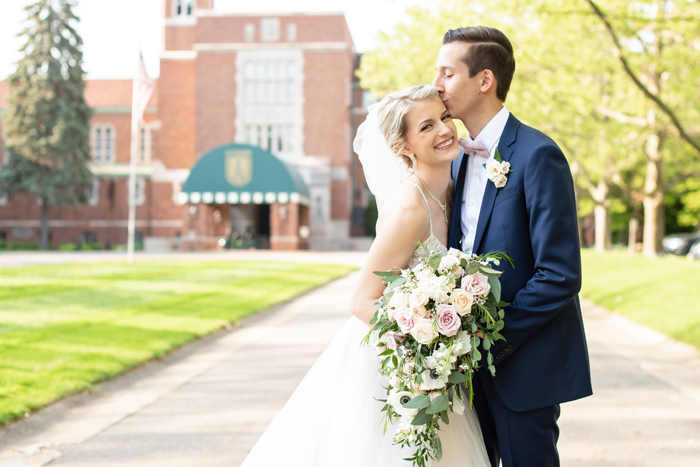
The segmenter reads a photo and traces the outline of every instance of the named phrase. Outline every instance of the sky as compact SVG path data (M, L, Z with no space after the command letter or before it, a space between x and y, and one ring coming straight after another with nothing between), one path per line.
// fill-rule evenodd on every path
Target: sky
M84 66L88 79L115 79L132 78L136 70L139 44L150 76L155 77L159 76L159 55L163 48L162 33L162 18L163 0L79 0L74 12L82 20L76 27L84 42ZM357 51L362 52L373 49L373 42L380 31L389 31L403 16L406 8L419 3L424 5L433 4L434 0L215 0L215 11L229 13L262 13L267 14L299 12L341 12L345 14ZM24 41L16 35L22 31L26 14L22 9L36 0L2 0L3 11L0 17L0 79L4 79L13 72L20 57L19 49Z

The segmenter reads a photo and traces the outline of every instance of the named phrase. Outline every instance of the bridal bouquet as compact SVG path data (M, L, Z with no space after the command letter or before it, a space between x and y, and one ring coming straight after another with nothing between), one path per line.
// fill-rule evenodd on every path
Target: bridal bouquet
M463 415L466 406L459 385L463 383L471 405L473 397L472 374L479 366L485 351L487 368L495 375L495 369L490 349L495 340L504 339L499 332L503 327L504 307L509 304L501 301L500 272L490 266L499 265L501 260L511 261L503 252L494 252L479 256L472 256L451 248L447 254L436 253L424 259L414 268L399 271L374 272L382 277L387 286L370 323L373 327L362 343L373 343L382 359L380 371L388 380L387 395L383 409L385 432L388 423L399 424L392 441L395 445L416 447L415 455L407 460L420 467L424 467L428 458L442 459L442 448L438 432L440 420L449 425L448 410Z

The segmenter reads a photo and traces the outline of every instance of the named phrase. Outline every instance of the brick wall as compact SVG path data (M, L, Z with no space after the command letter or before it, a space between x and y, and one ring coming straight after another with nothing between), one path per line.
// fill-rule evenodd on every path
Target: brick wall
M235 76L236 72L235 61L236 56L234 52L225 53L199 53L196 60L196 154L198 158L208 151L220 145L230 143L234 140L235 128L235 97L236 89Z

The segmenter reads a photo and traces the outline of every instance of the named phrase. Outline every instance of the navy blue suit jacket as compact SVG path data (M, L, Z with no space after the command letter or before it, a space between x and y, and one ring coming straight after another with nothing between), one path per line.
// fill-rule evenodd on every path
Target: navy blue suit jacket
M514 267L501 261L502 300L511 303L505 309L505 327L502 333L508 342L498 341L492 349L496 371L494 382L500 397L508 408L518 412L532 410L592 395L588 354L578 296L581 284L581 265L577 215L573 181L568 163L559 147L546 135L523 124L511 114L501 136L498 148L503 160L510 162L512 171L504 188L497 189L491 181L487 181L478 221L473 252L480 254L495 250L505 251L513 260ZM461 156L451 165L455 186L454 203L448 240L449 246L461 249L461 203L467 165L467 157ZM490 377L488 371L480 371Z

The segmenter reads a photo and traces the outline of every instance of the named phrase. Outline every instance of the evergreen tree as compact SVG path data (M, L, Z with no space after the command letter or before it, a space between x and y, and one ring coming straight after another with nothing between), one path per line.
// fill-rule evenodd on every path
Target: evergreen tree
M67 0L39 0L27 8L29 26L19 34L27 39L21 50L23 57L19 62L17 69L9 78L9 94L4 120L7 147L10 154L8 164L2 168L2 183L10 195L23 192L34 194L41 202L40 247L48 249L48 227L49 207L57 205L76 205L87 202L89 189L92 185L92 175L87 165L89 158L89 120L91 112L84 99L84 72L82 68L82 40L72 25L80 21L73 13L74 2Z

